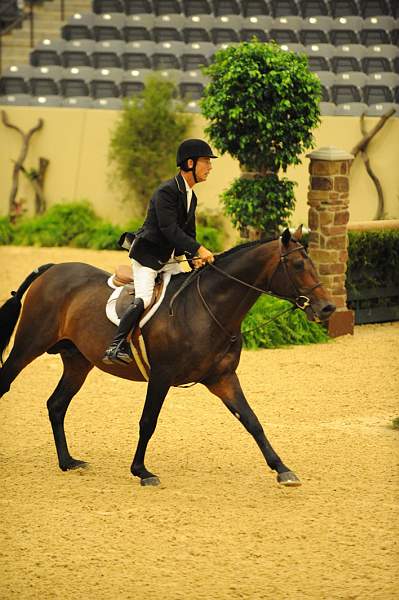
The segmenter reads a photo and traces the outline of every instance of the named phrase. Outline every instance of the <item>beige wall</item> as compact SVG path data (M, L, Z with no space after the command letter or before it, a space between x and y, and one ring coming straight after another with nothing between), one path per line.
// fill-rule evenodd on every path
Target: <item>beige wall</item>
M10 121L26 131L35 125L39 117L44 120L44 127L32 138L25 168L37 167L40 155L48 158L50 162L46 178L45 190L49 205L60 201L86 198L91 202L99 215L115 223L124 223L134 215L134 208L120 203L117 190L111 185L111 172L107 162L109 135L119 113L108 110L96 110L23 107L4 107ZM391 118L369 145L369 156L373 167L382 184L385 197L387 218L399 218L399 118ZM377 206L377 194L359 156L352 165L350 203L351 221L373 220ZM331 145L350 151L361 138L359 117L324 117L320 127L315 131L316 147ZM214 162L214 169L207 182L198 186L196 190L201 208L221 210L217 195L239 174L238 164L227 155ZM20 135L0 123L0 215L7 214L13 162L18 156L21 146ZM303 157L303 165L288 169L287 176L299 183L296 189L297 204L292 224L307 223L308 158ZM28 182L22 176L18 197L26 199L29 210L33 209L33 193ZM201 115L196 115L191 133L192 137L202 137L206 121ZM376 123L379 118L366 118L366 124L369 131Z

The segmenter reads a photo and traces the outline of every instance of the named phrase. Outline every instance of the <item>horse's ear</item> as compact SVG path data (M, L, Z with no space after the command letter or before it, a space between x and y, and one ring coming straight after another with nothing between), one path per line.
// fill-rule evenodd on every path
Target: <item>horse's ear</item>
M287 247L289 243L291 238L291 234L289 228L285 229L281 237L283 245L286 247Z
M293 239L298 242L301 240L302 236L302 231L303 225L301 224L296 230L292 236Z

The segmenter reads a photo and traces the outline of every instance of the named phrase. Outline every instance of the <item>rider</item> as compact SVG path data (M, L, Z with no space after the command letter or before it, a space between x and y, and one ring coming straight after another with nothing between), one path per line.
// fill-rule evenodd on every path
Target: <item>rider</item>
M194 185L206 180L212 168L211 159L217 158L208 144L200 139L187 139L181 143L177 151L176 161L179 171L175 177L162 184L152 196L145 221L142 227L137 233L129 252L132 263L135 288L135 299L123 316L111 345L107 349L102 360L107 364L126 364L132 361L126 338L129 333L137 324L145 308L149 306L152 298L156 276L161 271L182 272L179 263L169 260L182 254L192 260L196 268L214 260L213 254L196 240L195 214L197 199L193 190Z

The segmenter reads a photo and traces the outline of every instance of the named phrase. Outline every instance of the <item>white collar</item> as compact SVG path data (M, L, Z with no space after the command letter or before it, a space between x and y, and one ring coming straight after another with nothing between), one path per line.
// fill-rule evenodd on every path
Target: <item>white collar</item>
M184 182L187 194L190 196L192 193L192 189L189 185L184 177L182 175Z

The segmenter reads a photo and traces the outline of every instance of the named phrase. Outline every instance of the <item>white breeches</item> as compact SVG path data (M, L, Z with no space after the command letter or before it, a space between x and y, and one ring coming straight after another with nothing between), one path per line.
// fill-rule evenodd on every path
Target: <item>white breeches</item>
M138 261L131 259L133 271L135 291L135 297L143 299L144 308L147 308L150 304L152 298L156 277L159 272L169 272L173 275L183 272L183 269L179 262L171 262L171 264L167 264L159 271L154 270L148 267L141 265Z

